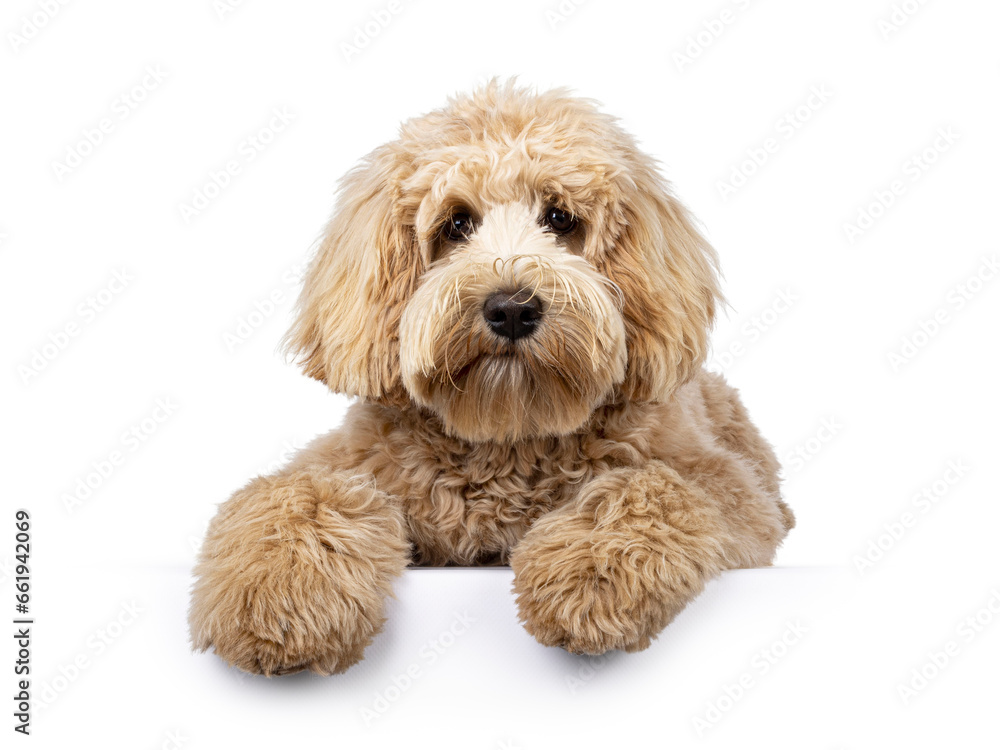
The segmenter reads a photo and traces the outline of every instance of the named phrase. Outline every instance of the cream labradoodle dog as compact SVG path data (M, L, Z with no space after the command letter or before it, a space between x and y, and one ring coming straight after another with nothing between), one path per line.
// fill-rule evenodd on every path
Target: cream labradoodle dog
M579 653L642 650L721 570L768 565L795 520L779 494L778 462L730 386L702 368L719 294L715 254L650 160L612 118L560 90L543 94L494 84L403 125L398 139L373 151L343 180L337 208L306 280L288 344L310 374L337 392L358 396L342 427L315 441L279 473L256 478L221 506L209 529L198 563L190 617L193 642L246 671L273 675L308 669L327 675L356 664L382 624L385 598L407 564L511 564L520 619L537 641Z

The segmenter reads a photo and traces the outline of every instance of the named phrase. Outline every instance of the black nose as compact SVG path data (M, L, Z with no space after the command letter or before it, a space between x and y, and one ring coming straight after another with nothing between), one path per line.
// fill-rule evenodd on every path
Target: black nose
M525 292L519 292L513 295L506 292L499 292L492 295L487 299L483 309L483 315L490 329L497 334L511 340L515 340L533 334L542 315L540 299L535 295Z

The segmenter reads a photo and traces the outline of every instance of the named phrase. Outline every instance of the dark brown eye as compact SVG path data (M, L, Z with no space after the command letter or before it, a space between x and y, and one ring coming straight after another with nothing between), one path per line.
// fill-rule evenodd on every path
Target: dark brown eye
M552 207L547 210L544 219L545 224L551 228L554 233L561 234L567 234L573 231L577 225L577 218L570 213L558 207Z
M443 232L446 238L453 242L461 242L466 241L475 229L475 225L474 221L469 213L464 211L456 211L449 216L443 227Z

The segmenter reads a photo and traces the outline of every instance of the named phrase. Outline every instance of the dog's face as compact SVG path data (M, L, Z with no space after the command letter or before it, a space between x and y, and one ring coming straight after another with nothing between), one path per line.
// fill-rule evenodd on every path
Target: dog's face
M288 336L289 348L302 356L306 371L336 391L395 404L415 402L436 414L450 433L471 441L503 441L569 433L581 427L598 407L612 402L664 400L702 364L718 295L714 253L633 140L590 103L559 92L537 95L522 89L492 85L469 97L454 100L444 109L405 123L399 139L376 150L344 179L337 210L304 285L297 322Z

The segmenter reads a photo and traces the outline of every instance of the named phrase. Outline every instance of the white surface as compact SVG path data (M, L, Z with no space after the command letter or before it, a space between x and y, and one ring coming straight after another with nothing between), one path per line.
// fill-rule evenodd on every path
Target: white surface
M1000 623L994 614L970 642L958 633L962 620L981 611L1000 582L997 361L1000 280L973 280L997 248L1000 5L986 0L923 3L883 0L664 3L588 0L554 26L545 13L561 3L407 0L361 54L346 61L339 46L387 2L244 2L220 18L211 0L153 4L113 0L68 3L16 52L9 37L39 10L39 0L10 0L0 12L0 344L0 447L5 483L0 498L0 616L10 617L13 508L33 511L37 677L45 681L134 595L149 612L51 712L37 714L31 747L74 747L79 736L109 748L158 747L171 727L188 729L188 747L224 748L237 735L251 748L315 742L324 748L406 733L408 747L496 748L509 735L522 748L609 746L608 737L646 735L651 747L943 747L994 741ZM780 566L846 566L850 597L838 598L804 573L737 574L724 580L649 653L616 660L571 698L562 680L574 659L533 647L503 615L473 631L368 734L357 710L459 607L508 607L505 584L474 598L462 587L437 586L416 619L396 618L398 653L378 652L369 671L330 680L241 681L184 649L185 576L216 502L339 421L347 405L274 355L297 289L296 272L330 211L334 183L357 158L393 135L400 120L440 105L447 93L515 72L531 85L566 85L605 103L658 159L720 252L731 311L717 325L713 366L724 370L785 462L785 493L800 522L777 557ZM703 742L688 722L796 613L814 619L814 633ZM932 652L957 639L960 655L908 706L896 686ZM177 208L233 158L242 170L200 216L186 224ZM114 117L112 133L60 183L51 166L104 117ZM909 181L874 226L852 245L843 228L896 179ZM727 200L717 185L770 137L781 147ZM17 369L71 322L81 329L39 374L25 381ZM734 17L691 65L679 70L672 58L727 8ZM888 357L942 309L949 318L906 365L894 369ZM62 499L115 450L122 461L71 514ZM960 134L914 182L908 171L943 127ZM277 106L296 116L263 150L247 149L246 139L268 125ZM167 74L123 120L120 101L158 64ZM79 312L124 267L133 278L104 310ZM883 536L886 523L899 535L862 574L853 563ZM226 343L264 299L272 310L239 346ZM178 407L139 438L126 438L165 397ZM917 9L887 38L879 27L903 5ZM785 118L801 104L810 115L786 138ZM11 691L10 650L2 650L0 691ZM802 590L817 591L815 612L797 613ZM812 87L832 92L818 109L807 109ZM564 731L575 743L547 741Z
M310 674L267 679L227 668L216 656L189 652L185 616L190 579L184 570L160 566L100 568L62 565L57 576L42 568L35 629L36 699L33 747L66 748L86 737L87 745L117 748L160 747L179 732L185 748L274 747L293 741L378 748L512 748L699 747L850 748L975 746L988 730L995 707L996 690L970 691L967 685L992 681L1000 650L987 628L969 643L952 629L928 647L940 652L950 636L970 658L956 658L906 707L894 687L926 659L920 622L902 630L884 614L886 607L850 570L824 567L731 571L714 581L645 652L590 658L539 645L519 626L507 568L408 570L397 583L385 629L367 650L365 659L344 674L325 678ZM962 719L954 723L941 722L941 712ZM82 656L86 666L74 673L72 665ZM1000 590L992 604L1000 612Z
M225 667L215 655L193 655L186 649L184 613L188 579L181 571L150 569L103 572L100 596L92 587L95 571L66 571L45 595L75 615L69 623L55 611L39 614L38 651L48 657L39 673L50 687L79 653L89 656L90 664L66 689L37 711L35 740L50 748L72 746L85 726L91 738L103 734L93 717L113 712L106 736L119 738L115 747L156 747L168 731L180 730L193 748L272 747L299 737L322 739L325 746L379 747L530 748L635 746L656 726L657 745L690 746L700 739L693 720L724 695L724 686L747 673L756 684L703 735L709 746L732 747L733 740L774 737L776 747L796 747L841 699L830 671L845 669L835 612L845 600L845 576L828 567L729 572L717 581L645 652L593 659L538 645L517 623L509 569L444 569L407 571L398 583L385 630L369 648L363 661L342 675L326 678L306 674L285 678L252 677ZM98 654L96 633L116 620L122 603L135 604L140 614ZM799 636L789 635L790 647L776 646L791 625ZM829 737L846 739L846 726ZM798 706L791 717L785 706Z

